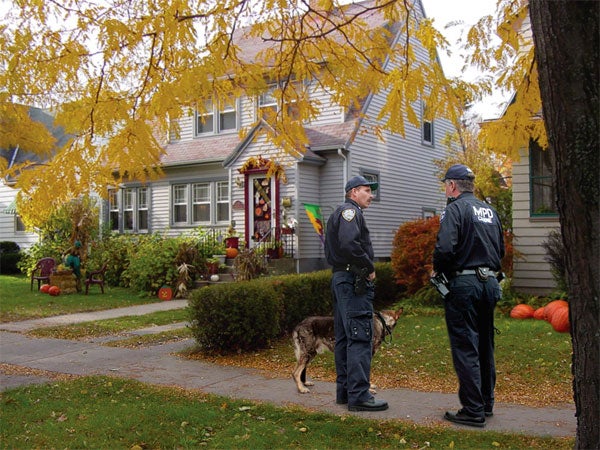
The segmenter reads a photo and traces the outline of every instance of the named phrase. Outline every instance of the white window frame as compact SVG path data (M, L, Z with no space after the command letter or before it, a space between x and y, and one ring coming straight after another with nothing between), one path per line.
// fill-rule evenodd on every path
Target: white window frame
M194 135L197 137L217 134L234 133L239 129L239 125L238 102L236 98L219 104L208 98L205 102L205 112L200 112L196 109L194 117ZM235 124L233 127L224 127L223 125L225 118L233 116ZM213 125L207 128L203 125L203 118L205 124L209 121Z
M191 219L193 224L209 224L213 221L211 219L213 211L212 210L212 184L209 182L201 182L197 183L193 183L191 186L191 190L192 214ZM195 209L196 205L208 205L208 220L200 220L196 217L196 213ZM198 194L200 190L204 191L208 194L200 197Z
M267 113L262 112L270 109L276 114L280 112L283 106L279 98L275 97L273 94L274 91L282 88L282 82L278 83L273 83L269 84L266 91L262 93L257 96L257 118L266 118ZM286 103L285 106L289 108L292 108L296 102L293 100ZM287 114L291 114L289 110Z
M230 187L228 181L224 180L208 180L206 181L197 181L185 183L176 183L171 185L171 225L175 227L185 227L202 225L209 226L224 225L229 223L231 214L230 207ZM194 213L194 205L205 205L209 204L209 214L210 218L208 221L200 220L196 220ZM195 188L207 184L209 193L209 198L208 202L205 198L198 200L195 194ZM185 205L186 215L186 221L175 222L175 207ZM219 210L218 205L227 203L227 217L222 220L219 216ZM185 191L185 203L181 197L180 202L176 204L176 189L181 189L181 192ZM222 187L226 185L226 195L221 194Z
M189 220L188 202L189 194L189 185L180 183L181 184L174 184L172 187L172 205L171 209L172 213L172 221L174 225L187 225ZM178 214L175 212L179 209L176 208L182 209L185 216L183 221L177 221ZM179 193L183 194L181 196L177 195Z
M125 187L118 189L109 189L108 205L109 221L112 230L122 233L144 233L149 231L150 225L150 213L149 209L150 195L150 191L148 187ZM146 227L142 228L141 225L140 215L143 211L146 215ZM127 227L125 222L128 214L131 219L131 224ZM144 204L141 203L142 194L145 200Z

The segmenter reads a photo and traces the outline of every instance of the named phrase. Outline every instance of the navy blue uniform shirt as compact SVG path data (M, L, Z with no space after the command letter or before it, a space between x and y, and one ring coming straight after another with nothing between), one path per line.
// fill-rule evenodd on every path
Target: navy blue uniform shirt
M442 215L436 244L433 256L433 268L435 272L449 274L466 269L474 269L478 267L487 267L495 271L501 270L501 260L505 252L502 226L497 213L490 205L478 199L471 192L464 192L453 202L448 205Z
M356 202L348 198L343 204L337 207L328 220L326 230L325 249L325 253L328 263L334 267L342 267L349 264L354 265L360 269L367 268L369 274L375 271L373 262L374 254L368 229L361 209Z

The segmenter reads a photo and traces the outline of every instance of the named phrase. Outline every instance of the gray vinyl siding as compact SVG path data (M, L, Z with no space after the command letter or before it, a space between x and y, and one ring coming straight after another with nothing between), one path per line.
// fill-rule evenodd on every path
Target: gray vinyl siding
M340 123L343 121L344 115L343 109L332 101L331 95L320 88L316 82L313 82L309 88L310 97L312 101L316 102L320 109L319 116L311 121L307 126L314 126L335 123Z
M545 259L546 255L541 243L547 240L549 232L560 229L558 218L531 218L530 211L529 157L527 149L520 149L520 160L513 162L513 218L514 244L515 254L520 255L514 258L512 286L516 291L533 295L544 295L550 293L556 286L549 263Z
M10 205L16 197L17 191L1 182L0 185L0 241L9 241L17 243L22 250L30 247L39 240L38 235L34 233L21 231L16 231L16 216L13 214L8 214L4 213L4 209Z
M455 129L449 120L442 118L433 118L433 145L423 143L421 137L421 128L415 126L408 121L405 114L405 136L385 132L383 143L372 134L359 133L349 149L350 170L349 177L359 174L363 171L379 173L380 181L380 200L372 203L366 213L376 258L390 258L393 239L398 227L405 222L422 218L425 210L432 211L439 215L445 205L445 198L440 180L433 162L446 156L446 148L440 143L448 134L455 135ZM386 92L372 96L365 114L371 118L376 117L386 101ZM422 57L426 57L417 42L413 42L416 53ZM420 114L422 102L418 101L413 107ZM365 121L364 126L374 125Z

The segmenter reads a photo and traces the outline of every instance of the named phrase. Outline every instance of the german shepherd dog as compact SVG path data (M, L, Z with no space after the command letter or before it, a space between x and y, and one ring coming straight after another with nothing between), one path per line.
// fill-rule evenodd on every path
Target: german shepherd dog
M335 344L334 325L334 318L330 316L312 316L305 319L296 326L292 334L292 339L297 362L292 374L294 380L300 393L306 393L311 392L307 387L315 384L306 380L306 372L308 364L313 360L316 355L328 350L333 352ZM373 339L372 354L375 354L387 335L391 335L398 319L403 311L403 307L396 311L390 310L384 310L380 312L375 312L373 323Z

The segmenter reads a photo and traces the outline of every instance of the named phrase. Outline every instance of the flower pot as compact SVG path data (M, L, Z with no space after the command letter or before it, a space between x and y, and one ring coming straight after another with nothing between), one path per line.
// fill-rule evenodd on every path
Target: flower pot
M226 238L225 237L225 242L226 248L233 248L238 249L239 247L239 237L237 236L231 236Z

